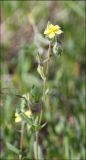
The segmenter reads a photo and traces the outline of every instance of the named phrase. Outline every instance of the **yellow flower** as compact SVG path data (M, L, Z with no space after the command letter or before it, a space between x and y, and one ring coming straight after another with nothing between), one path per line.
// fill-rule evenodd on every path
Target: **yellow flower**
M18 113L15 113L15 122L17 123L22 121L22 119ZM32 114L30 110L26 110L28 111L24 112L25 115L29 117L32 115Z
M59 25L53 25L49 23L48 23L47 27L44 32L45 35L51 39L55 37L56 33L57 35L63 33L63 31L61 30Z
M21 121L22 120L19 114L17 113L15 113L15 122L17 123Z
M30 117L32 114L30 110L27 110L25 113L26 116Z

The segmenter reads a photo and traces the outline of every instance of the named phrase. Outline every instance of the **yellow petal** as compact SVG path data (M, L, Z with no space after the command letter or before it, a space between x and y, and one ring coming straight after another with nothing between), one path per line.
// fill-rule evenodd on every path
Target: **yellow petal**
M50 29L54 27L54 25L50 24L47 26L47 29Z
M49 34L49 32L51 32L53 27L55 26L51 24L48 24L46 30L45 28L44 34Z
M19 114L17 113L15 113L15 117L19 116Z
M53 26L58 29L62 28L58 25Z
M50 30L51 29L46 29L44 32L44 34L49 34Z
M52 32L57 33L60 29L60 27L59 26L55 26L52 28Z
M61 34L62 32L62 30L60 30L60 26L58 25L53 25L49 23L47 26L47 27L44 32L44 33L47 37L52 38L57 34Z
M22 121L20 120L22 120L20 116L17 116L15 119L16 124L17 123Z
M61 30L59 30L55 33L60 34L64 32Z
M32 115L31 111L29 110L25 112L25 115L29 117Z
M47 35L51 40L55 35L55 33L53 32Z

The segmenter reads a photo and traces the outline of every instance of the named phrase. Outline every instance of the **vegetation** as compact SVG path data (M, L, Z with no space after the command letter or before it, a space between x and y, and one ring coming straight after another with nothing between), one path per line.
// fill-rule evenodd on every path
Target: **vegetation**
M0 56L1 76L0 83L1 87L0 96L0 121L1 129L0 142L1 140L0 149L0 160L50 160L85 160L86 137L85 128L85 57L85 1L14 1L0 1L1 7L1 21L0 25L1 29L1 39L0 46L1 52ZM52 22L53 26L50 26Z

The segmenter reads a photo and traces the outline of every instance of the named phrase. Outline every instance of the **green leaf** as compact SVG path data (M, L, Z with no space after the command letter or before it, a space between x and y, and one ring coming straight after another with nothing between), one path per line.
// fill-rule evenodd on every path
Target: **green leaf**
M44 72L44 70L43 66L39 65L38 66L37 70L43 80L45 81L46 79Z
M39 53L37 53L36 59L39 64L41 60L41 57Z
M38 156L39 160L43 160L43 156L41 147L38 145Z
M43 157L41 148L38 144L38 160L43 160ZM36 156L36 142L34 142L34 152Z
M33 85L40 86L40 81L37 77L32 74L28 73L30 74L25 73L24 75L24 73L22 74L23 78L23 83L27 86L28 86L32 87Z
M40 127L42 128L46 126L47 122L46 122Z
M69 159L69 144L68 137L64 137L64 142L65 154L65 158L68 159Z
M62 46L59 42L55 42L53 48L53 52L56 56L57 54L61 55L63 50L62 47Z
M36 86L34 86L31 90L30 92L31 96L34 100L35 103L39 102L41 98L42 94L42 91L40 87Z
M14 146L8 142L7 141L6 145L8 149L16 154L19 154L20 150L19 152L19 149L18 149Z
M48 87L45 91L45 95L47 95L49 93L49 89Z
M26 94L22 95L22 97L25 97L21 99L21 108L24 109L26 105L26 101L29 102L30 99L30 96L29 93L26 93ZM26 98L24 99L24 98ZM25 100L26 99L26 101Z
M34 123L36 124L34 125L37 125L39 120L39 116L37 116Z

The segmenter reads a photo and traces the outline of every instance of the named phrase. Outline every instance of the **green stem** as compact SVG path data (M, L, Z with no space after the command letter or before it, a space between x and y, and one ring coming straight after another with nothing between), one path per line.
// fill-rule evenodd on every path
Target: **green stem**
M36 141L34 153L35 155L35 160L38 160L38 139L39 131L37 131L36 134ZM46 74L48 77L48 68L49 64L50 56L51 45L49 43L48 55L47 62L46 60L47 63L47 67ZM45 104L45 94L46 84L46 80L44 80L43 87L43 93L42 100ZM39 119L39 124L41 124L43 112L42 105L41 108Z
M51 44L49 44L48 55L48 56L47 60L48 58L47 63L46 76L48 76L48 70L50 57ZM43 95L42 99L45 104L45 94L46 84L46 80L44 80L43 87ZM39 121L39 124L41 124L43 111L42 106L41 109Z
M43 111L42 107L41 105L41 109L39 119L39 126L41 124Z
M38 160L38 139L39 131L37 131L36 134L36 139L35 152L35 159ZM39 117L39 122L38 122L40 126L42 120L43 110L41 105L41 109ZM43 102L45 99L45 87L46 81L44 81L43 90Z
M40 133L36 132L36 155L35 159L38 160L38 134Z
M51 44L49 43L48 56L48 57L47 65L46 74L48 78L48 72L49 64L50 56Z
M24 130L24 122L22 122L21 125L21 129L20 142L20 149L19 160L22 160L22 152L23 142Z

